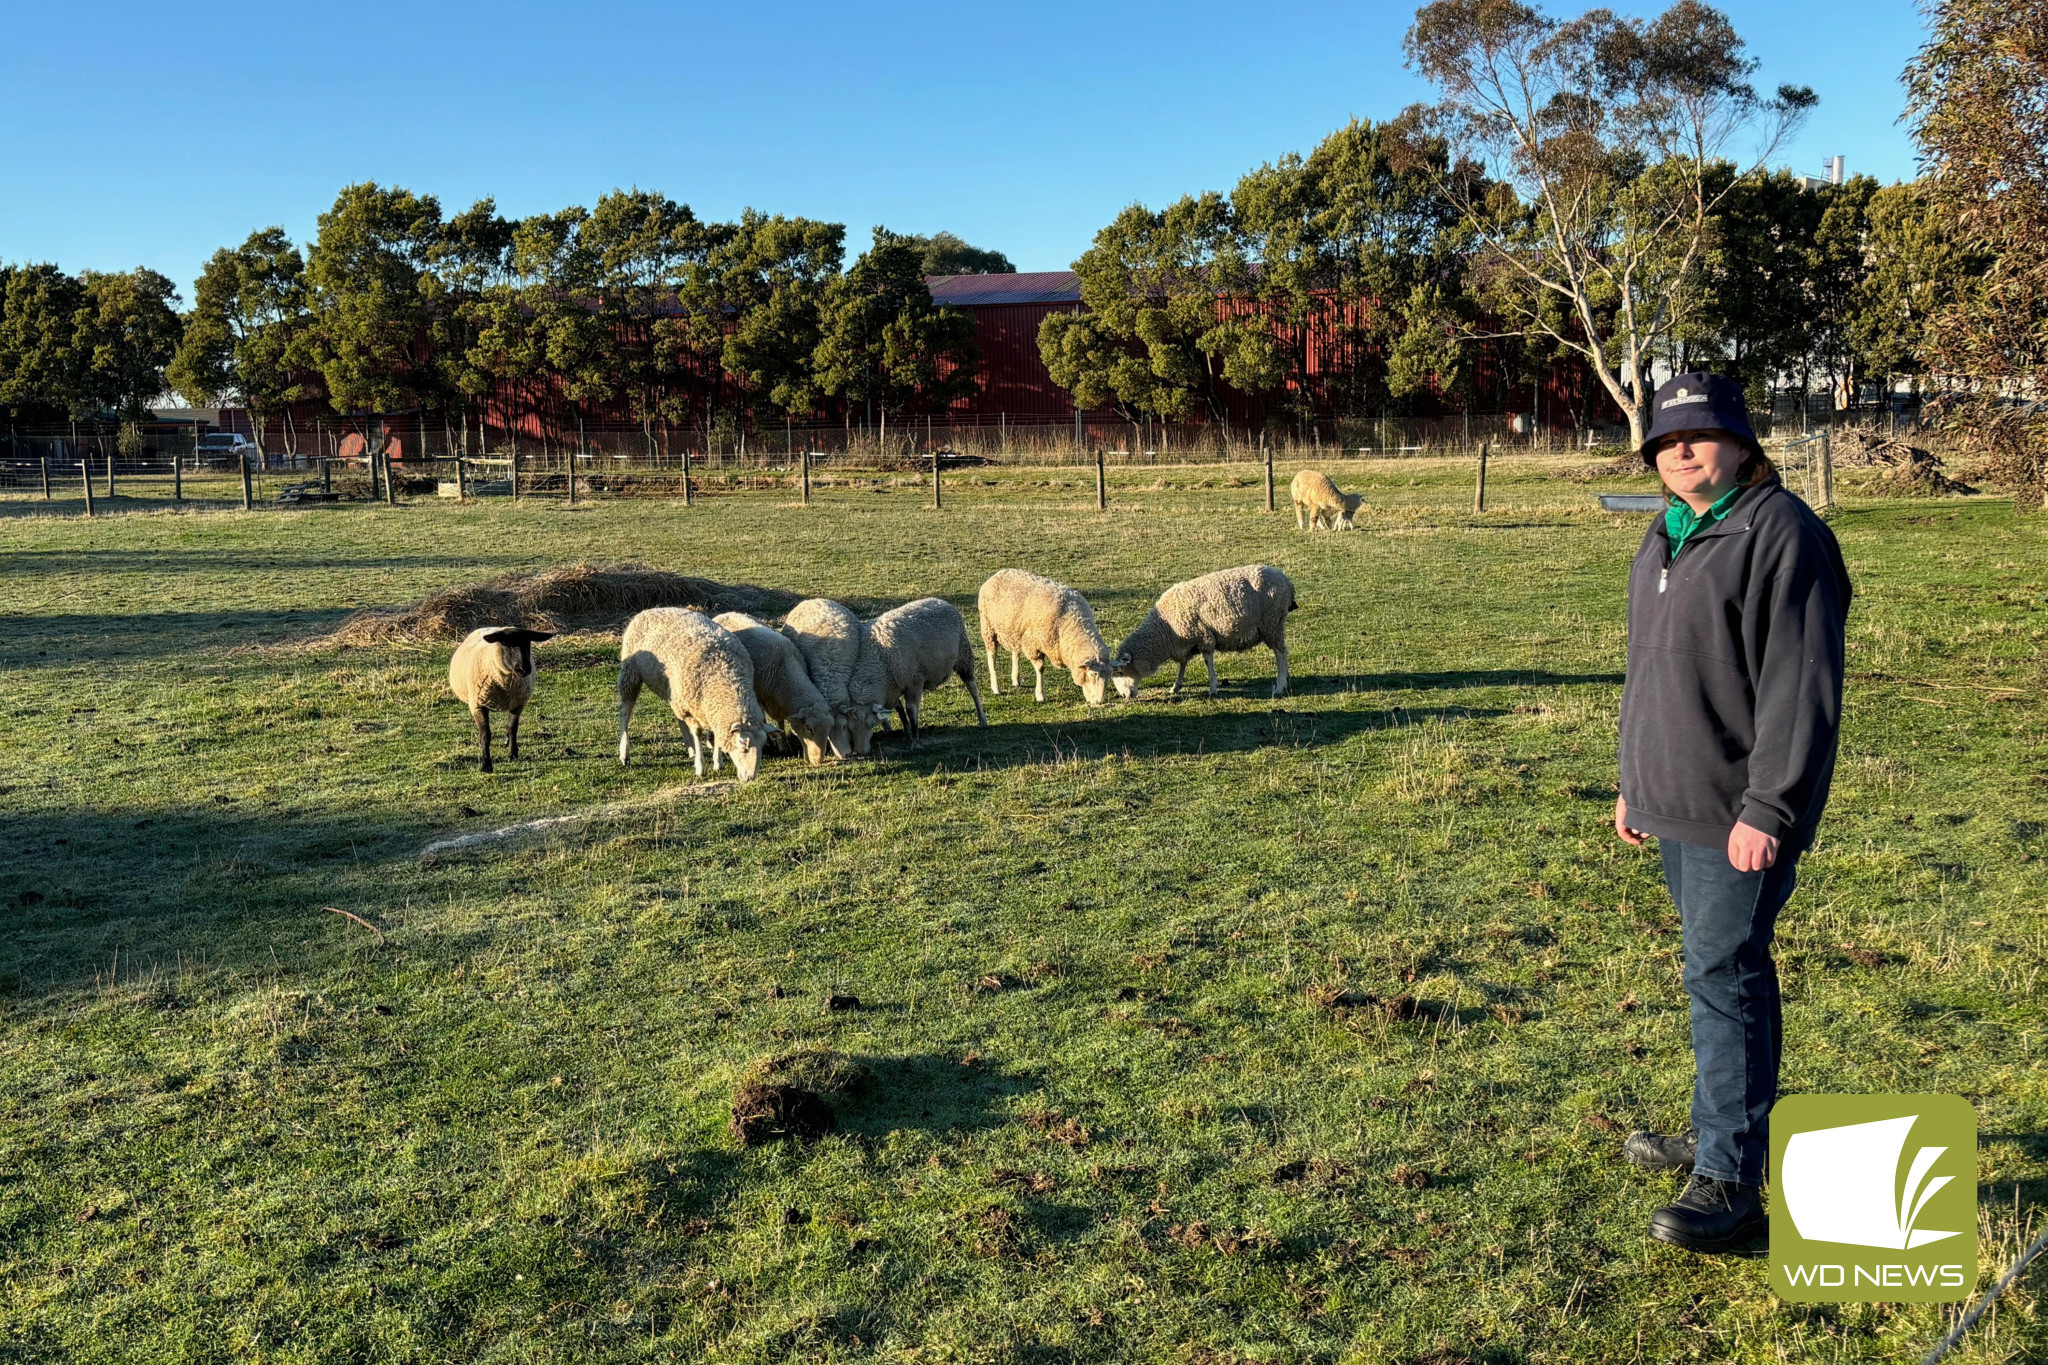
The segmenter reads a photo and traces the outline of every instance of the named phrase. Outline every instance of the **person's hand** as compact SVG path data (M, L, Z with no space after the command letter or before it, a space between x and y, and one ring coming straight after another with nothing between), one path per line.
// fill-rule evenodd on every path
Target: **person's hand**
M1738 822L1732 827L1727 846L1727 855L1732 866L1739 872L1760 871L1774 866L1781 841L1745 823Z
M1627 825L1627 810L1624 798L1617 796L1614 811L1613 822L1616 833L1623 841L1633 846L1640 846L1644 844L1647 836L1642 832Z

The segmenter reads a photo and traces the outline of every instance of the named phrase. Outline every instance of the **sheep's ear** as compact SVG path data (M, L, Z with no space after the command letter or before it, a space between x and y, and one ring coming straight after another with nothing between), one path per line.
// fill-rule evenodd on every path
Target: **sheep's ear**
M497 645L514 645L520 642L522 632L517 628L503 628L489 632L483 637L485 642Z

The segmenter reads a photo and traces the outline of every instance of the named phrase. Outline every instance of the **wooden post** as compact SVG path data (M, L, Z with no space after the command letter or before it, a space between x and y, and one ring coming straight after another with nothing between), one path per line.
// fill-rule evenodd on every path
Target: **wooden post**
M51 490L49 472L49 458L46 450L39 457L43 498L47 501L51 499Z
M1823 512L1833 510L1835 505L1833 490L1833 472L1831 448L1831 427L1822 433L1820 453L1821 468L1820 489L1822 508Z
M107 485L106 489L107 497L111 500L115 495L115 469L118 452L118 435L115 447L107 452Z
M934 447L931 451L931 470L933 489L933 507L936 511L942 507L941 478L941 463L938 450ZM928 445L930 433L929 418L928 418Z
M1106 476L1105 453L1099 446L1096 451L1096 486L1098 510L1106 510Z
M1273 450L1262 428L1261 435L1261 444L1264 467L1264 482L1265 510L1270 513L1275 510L1274 457Z
M1007 454L1007 415L1005 410L999 413L999 453Z
M509 459L511 494L515 504L520 500L521 492L519 477L519 456L515 440Z
M251 472L249 466L249 457L245 451L239 458L241 468L242 500L243 510L248 511L253 509L253 493Z
M182 457L174 454L172 458L174 481L174 501L182 501Z
M1480 447L1473 509L1475 513L1483 513L1485 509L1486 477L1490 441L1482 441Z
M801 504L807 507L811 504L811 457L812 453L807 442L807 447L801 455Z
M691 481L691 452L687 440L682 457L683 495L684 506L690 506L692 502Z
M384 484L387 506L395 507L397 502L391 454L387 445L382 457L382 462L384 474Z
M88 462L82 449L77 449L74 438L74 446L80 462L85 501L85 516L91 519L95 514L94 498Z
M469 495L467 486L466 467L466 461L458 455L455 462L456 466L458 489L458 501L466 501Z
M332 491L331 474L332 461L326 456L317 456L320 470L322 490L324 494Z

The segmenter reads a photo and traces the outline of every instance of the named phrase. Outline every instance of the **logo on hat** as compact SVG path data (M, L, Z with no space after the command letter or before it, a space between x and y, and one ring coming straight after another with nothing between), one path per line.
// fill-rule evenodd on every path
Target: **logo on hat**
M1698 403L1704 403L1710 401L1707 393L1692 394L1688 388L1681 386L1676 390L1675 394L1660 405L1660 410L1668 409L1674 406Z

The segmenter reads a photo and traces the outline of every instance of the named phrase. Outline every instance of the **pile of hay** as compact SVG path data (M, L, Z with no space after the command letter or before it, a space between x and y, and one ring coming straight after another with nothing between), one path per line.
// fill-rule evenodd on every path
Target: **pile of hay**
M734 1089L729 1131L737 1146L750 1147L780 1140L809 1141L837 1129L838 1119L828 1099L851 1095L867 1085L871 1074L858 1061L828 1049L809 1047L782 1054L756 1059L741 1076Z
M770 614L785 612L799 600L795 594L747 585L730 585L628 563L604 565L576 564L532 574L512 572L484 582L444 589L406 607L364 609L345 619L327 639L335 644L368 645L457 641L482 625L505 625L557 632L619 629L636 611L659 606L695 607L714 613L734 610Z
M1648 469L1634 450L1623 450L1608 461L1588 466L1567 468L1559 471L1557 476L1579 483L1602 479L1645 475Z
M1979 490L1945 473L1942 459L1927 449L1869 431L1851 430L1839 433L1833 441L1832 459L1837 468L1880 471L1858 490L1882 496L1946 496L1972 494Z

